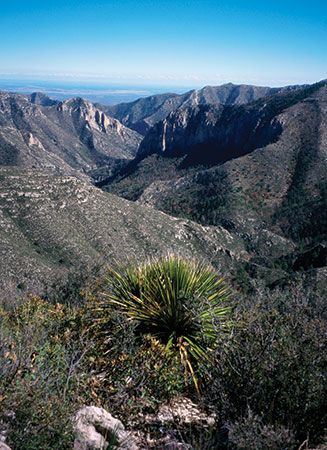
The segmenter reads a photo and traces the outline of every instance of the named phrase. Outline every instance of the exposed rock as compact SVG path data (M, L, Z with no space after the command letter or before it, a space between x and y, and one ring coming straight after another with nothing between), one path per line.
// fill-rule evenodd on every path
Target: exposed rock
M0 442L0 450L11 450L11 448L3 442Z
M243 106L232 106L221 104L191 104L173 111L164 119L156 124L146 136L142 143L138 152L139 158L152 153L156 153L168 156L186 156L187 160L192 163L196 162L202 164L217 164L250 153L255 149L264 147L277 140L285 126L292 120L300 119L297 115L302 113L300 108L291 109L296 104L303 106L310 114L309 118L304 116L303 126L310 127L312 118L315 126L319 126L319 107L323 110L326 97L324 90L327 82L321 82L309 88L305 88L287 93L283 92L271 97ZM320 90L318 97L312 91L313 89ZM282 114L285 109L291 110L286 114ZM300 105L302 101L306 101L306 105ZM325 132L322 127L321 133Z
M111 169L134 157L142 137L136 132L126 127L117 120L108 116L89 102L78 98L60 102L52 101L47 97L41 94L34 94L27 96L4 92L0 92L0 165L12 165L27 168L38 168L44 170L56 171L63 174L77 174L86 172L97 179L102 177L101 173L96 172L100 169L105 170L106 176L110 175Z
M158 413L154 415L150 415L146 416L146 422L159 422L163 424L166 424L170 422L176 422L184 425L189 424L200 425L206 427L214 426L216 418L215 414L207 414L200 410L200 409L196 404L186 397L178 397L170 401L170 403L160 406Z
M29 95L30 100L33 104L37 104L43 106L52 106L57 104L58 103L57 101L52 99L45 94L41 92L35 92Z
M136 446L129 435L126 431L121 421L113 417L112 415L102 408L91 406L87 406L78 411L73 420L73 424L76 437L74 444L74 450L106 450L110 442L118 449L138 450Z
M258 232L263 229L286 238L297 239L317 235L326 228L326 208L327 96L327 81L308 87L276 95L245 106L197 107L177 110L153 127L142 142L136 161L101 187L105 190L180 217L185 217L210 225L222 225L231 231L231 227L244 234L253 232L259 237ZM269 243L266 247L267 253L275 247ZM268 240L276 240L271 233Z

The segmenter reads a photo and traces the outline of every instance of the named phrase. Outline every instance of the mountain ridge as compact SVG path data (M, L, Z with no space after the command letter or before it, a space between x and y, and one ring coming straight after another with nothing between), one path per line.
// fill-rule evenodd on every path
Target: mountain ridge
M135 154L142 137L134 131L127 128L115 119L108 116L102 111L98 110L91 102L78 98L60 102L53 102L47 97L36 95L29 96L0 92L0 164L15 165L28 168L38 167L47 170L53 170L68 174L83 174L104 166L109 166L124 159L131 159Z
M200 105L239 105L249 103L261 98L272 95L279 92L297 89L300 86L289 86L277 88L272 88L263 86L245 85L236 85L232 83L229 83L218 86L206 86L197 90L191 90L183 94L160 94L140 99L133 102L106 107L98 106L111 115L115 117L127 126L145 135L148 130L154 125L167 117L169 113L179 108L187 107L192 107Z

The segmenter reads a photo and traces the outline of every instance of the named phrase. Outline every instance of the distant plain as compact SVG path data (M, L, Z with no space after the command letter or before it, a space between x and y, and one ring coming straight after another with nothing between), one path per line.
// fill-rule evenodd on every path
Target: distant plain
M9 91L24 94L30 94L34 92L41 92L47 95L53 99L62 101L70 98L81 97L93 102L110 105L126 102L130 102L140 98L162 93L171 92L179 94L192 89L191 87L183 87L140 85L133 85L121 83L109 83L74 80L45 80L26 78L12 79L0 77L0 90Z

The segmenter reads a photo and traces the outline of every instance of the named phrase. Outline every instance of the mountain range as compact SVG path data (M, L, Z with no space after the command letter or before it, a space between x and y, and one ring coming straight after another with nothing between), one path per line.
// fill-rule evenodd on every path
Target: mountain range
M64 279L74 271L160 254L170 251L207 260L224 272L236 289L247 289L259 282L267 286L280 286L302 274L313 285L326 278L327 256L327 80L311 85L272 88L230 84L177 94L162 94L115 106L96 105L79 98L60 102L38 93L27 96L0 92L0 176L1 252L3 256L0 266L2 283L0 289L9 296L28 291L39 292L59 278Z
M143 139L135 159L110 179L101 183L102 188L126 198L156 207L166 212L185 216L206 224L215 225L221 220L225 223L234 219L240 222L256 220L258 224L269 222L273 229L280 225L279 231L293 237L298 232L298 238L316 235L313 221L317 223L315 208L321 208L318 221L326 219L324 209L326 193L326 163L327 146L326 135L327 117L326 113L327 83L322 82L315 85L281 92L243 106L201 106L179 109L154 126ZM300 220L304 223L292 224L295 220Z

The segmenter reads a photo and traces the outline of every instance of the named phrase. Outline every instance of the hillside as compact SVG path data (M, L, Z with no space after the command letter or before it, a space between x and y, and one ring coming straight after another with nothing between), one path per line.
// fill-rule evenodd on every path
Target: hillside
M3 289L16 294L25 289L40 291L44 285L83 267L103 266L104 262L125 260L127 254L133 258L170 251L194 256L225 265L233 279L243 277L244 287L253 278L260 278L267 285L291 276L294 267L300 270L305 253L312 256L306 267L325 268L325 243L327 235L326 155L327 89L325 81L312 86L284 92L241 106L200 106L179 109L153 127L144 139L134 160L130 159L133 151L113 149L109 161L131 161L112 177L98 183L102 191L91 185L89 181L60 175L90 173L87 169L90 159L97 157L93 171L107 175L113 166L104 156L119 130L125 136L136 135L114 119L98 115L94 106L82 100L50 103L46 97L36 95L32 98L2 94L2 140L7 139L1 153L3 165L18 166L1 169L2 252L6 256L0 269L3 276ZM51 130L58 130L58 139L73 143L68 149L57 144L53 153L45 148ZM85 129L92 134L93 150L85 150ZM24 139L33 140L37 138L45 145L27 144ZM82 145L77 152L72 152L74 138Z
M73 99L62 102L56 102L41 94L34 94L27 96L8 93L0 93L0 165L17 166L23 168L37 168L43 170L54 170L62 174L83 173L94 174L90 171L105 167L106 173L110 173L110 167L118 163L122 160L130 159L134 157L141 139L140 135L134 131L127 128L118 121L108 116L89 102L81 99Z
M172 218L162 213L103 192L90 184L74 177L65 177L45 174L34 170L25 170L2 168L0 172L0 231L1 249L0 272L1 276L0 289L8 297L21 294L25 291L34 292L41 292L45 284L53 283L57 279L63 283L68 272L119 262L133 261L170 252L207 259L217 264L226 260L227 267L233 259L248 258L242 242L220 227L204 227L185 220Z

